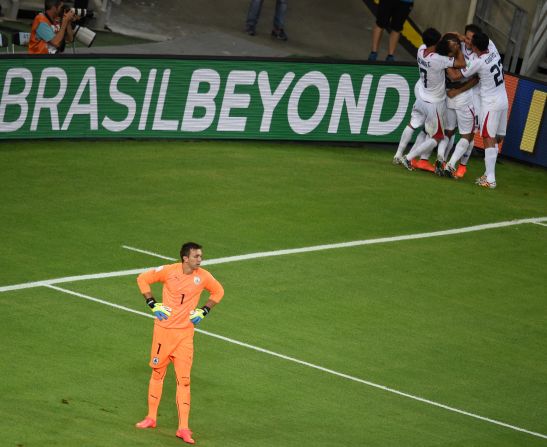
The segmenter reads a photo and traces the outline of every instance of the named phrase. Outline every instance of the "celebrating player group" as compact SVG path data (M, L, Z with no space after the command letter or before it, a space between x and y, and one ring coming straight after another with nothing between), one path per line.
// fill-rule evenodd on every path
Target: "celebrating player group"
M463 178L467 169L467 163L472 152L475 132L479 133L485 147L485 173L475 181L479 186L492 189L496 187L495 168L499 145L506 134L508 103L500 54L494 44L477 25L467 25L464 36L458 33L448 33L443 36L434 28L426 29L422 36L424 44L418 49L417 60L420 76L415 88L416 101L413 106L410 122L404 130L393 162L409 170L420 169L433 172L438 175L454 178ZM410 151L403 155L416 129L420 131ZM431 154L437 147L437 158L433 166L429 161ZM456 127L461 138L453 149Z

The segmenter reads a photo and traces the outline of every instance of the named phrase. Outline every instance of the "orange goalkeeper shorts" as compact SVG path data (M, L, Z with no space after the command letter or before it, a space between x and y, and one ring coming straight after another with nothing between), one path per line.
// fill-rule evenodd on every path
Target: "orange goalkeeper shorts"
M193 359L193 344L194 328L182 329L172 329L164 328L158 325L154 325L153 339L151 348L150 367L155 368L160 368L165 366L176 359L191 363Z

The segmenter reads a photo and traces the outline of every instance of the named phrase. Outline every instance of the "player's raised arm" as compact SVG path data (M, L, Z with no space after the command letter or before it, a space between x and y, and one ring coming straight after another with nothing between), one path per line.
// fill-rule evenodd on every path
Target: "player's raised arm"
M479 70L482 63L481 59L476 59L471 61L468 66L463 67L461 70L456 68L451 68L447 69L447 73L450 80L455 81L465 78L471 78L478 73Z
M463 78L470 78L478 74L480 68L482 64L483 63L481 59L474 59L476 60L472 61L468 67L460 71L462 79Z
M464 42L466 39L465 35L463 35L460 33L456 31L451 33L454 34L455 34L459 40L460 42Z
M479 83L479 79L476 77L474 77L469 80L465 82L460 86L459 87L451 88L447 91L447 95L450 99L464 92L469 90Z
M447 68L446 71L447 74L449 79L452 81L457 81L463 78L463 76L460 69L451 68Z
M450 47L455 59L454 58L454 63L453 68L459 69L466 68L466 63L464 55L459 44L456 43L451 41L450 43Z

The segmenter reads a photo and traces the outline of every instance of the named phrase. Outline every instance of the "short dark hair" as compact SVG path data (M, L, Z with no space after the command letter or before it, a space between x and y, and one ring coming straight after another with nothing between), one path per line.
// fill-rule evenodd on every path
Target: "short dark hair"
M428 47L432 46L438 43L441 38L441 35L439 31L434 28L428 28L423 32L422 37L424 44Z
M180 257L182 261L184 256L188 257L190 255L190 251L193 250L201 249L203 247L202 246L194 242L187 242L182 245L180 252Z
M436 45L436 50L435 48L436 53L437 53L443 56L449 56L450 51L449 40L444 38L443 37Z
M486 51L488 48L489 42L489 38L487 34L480 32L479 33L475 33L472 38L472 45L476 47L479 51Z
M450 52L450 41L454 42L458 44L460 42L457 35L453 33L446 33L442 38L436 45L436 52L441 55L445 56L449 56Z
M446 40L451 41L458 43L460 42L460 41L457 34L453 33L447 33L443 36L442 40Z
M463 32L467 33L469 31L475 34L480 33L482 33L482 29L477 25L473 24L469 24L465 26L465 31Z
M56 7L58 6L62 3L64 3L64 1L62 0L45 0L44 3L44 10L46 11L52 8L52 7Z

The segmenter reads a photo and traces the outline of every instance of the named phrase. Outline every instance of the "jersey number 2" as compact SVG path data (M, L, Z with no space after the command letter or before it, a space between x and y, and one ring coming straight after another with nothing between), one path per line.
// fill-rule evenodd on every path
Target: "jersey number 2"
M503 71L503 67L501 59L498 59L498 64L491 67L490 72L495 73L494 76L494 80L496 88L497 87L502 84L504 83Z
M422 68L419 69L419 70L423 75L423 83L425 88L427 88L427 70Z

